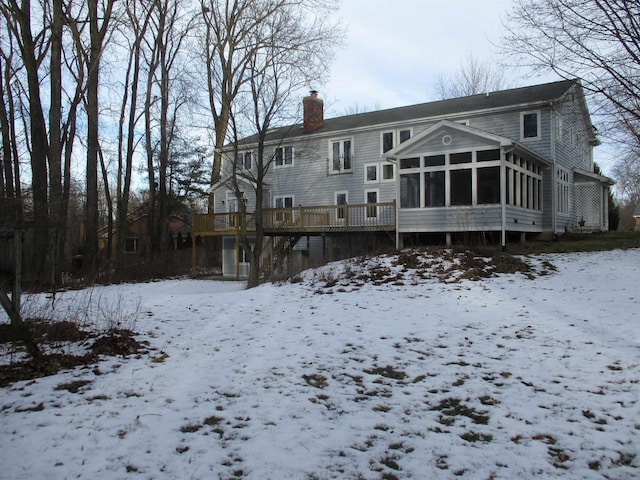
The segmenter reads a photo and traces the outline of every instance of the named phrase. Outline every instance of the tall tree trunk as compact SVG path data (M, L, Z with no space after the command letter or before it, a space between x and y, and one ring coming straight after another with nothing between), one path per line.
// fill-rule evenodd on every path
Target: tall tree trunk
M90 55L88 65L88 71L86 95L87 129L86 192L85 223L85 253L89 260L89 274L92 279L98 272L98 181L97 177L99 130L98 94L99 78L99 62L101 50L101 45L98 26L98 11L97 0L87 0L89 14L90 36Z
M47 284L48 278L46 266L49 232L48 192L48 180L47 165L49 153L49 146L47 141L46 126L39 89L38 61L36 57L34 42L31 30L30 0L23 0L21 10L16 10L16 16L20 26L20 33L23 47L22 56L23 62L27 76L29 103L29 128L31 135L31 160L33 207L33 248L30 269L34 279L41 284Z
M9 112L6 105L4 88L5 84L9 85L8 78L4 76L9 74L9 69L5 70L1 58L0 60L0 131L2 138L2 196L1 218L8 220L15 220L15 192L13 186L13 172L11 166L13 161L12 152L12 141L15 143L15 138L12 139L12 131L9 119ZM6 93L10 96L10 91Z
M53 0L52 6L50 73L50 91L51 103L49 113L49 194L50 216L55 233L52 237L50 250L51 254L49 260L50 264L48 268L51 275L51 282L54 286L58 285L61 279L61 263L64 247L66 224L66 213L63 202L62 181L62 146L61 129L62 107L62 33L63 17L62 0Z

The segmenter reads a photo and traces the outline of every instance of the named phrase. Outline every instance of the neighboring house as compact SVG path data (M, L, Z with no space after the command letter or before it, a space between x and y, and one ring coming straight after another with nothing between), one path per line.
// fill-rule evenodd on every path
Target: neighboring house
M504 246L513 238L524 240L527 235L546 234L551 237L572 231L606 231L608 227L608 188L614 183L608 178L594 173L592 148L598 144L581 85L577 80L551 83L328 119L323 119L323 103L315 91L303 99L304 124L275 129L268 134L264 152L274 161L265 180L265 232L270 242L265 252L263 270L284 251L302 258L345 255L349 238L393 238L396 247L440 239L447 243L476 234L493 237ZM222 235L223 274L239 276L246 274L246 261L237 241L237 199L228 181L233 161L247 180L255 170L256 137L250 137L229 148L222 181L213 187L215 198L214 213L194 217L194 235ZM241 183L248 213L255 208L254 184L249 180Z
M633 216L635 220L635 229L636 231L640 231L640 204L639 202L636 206Z
M124 245L124 250L126 254L141 254L147 246L147 234L149 214L139 212L132 214L128 220ZM171 239L172 244L171 248L175 250L184 246L191 247L191 236L192 228L186 220L178 216L172 215L167 221L166 230ZM108 240L108 226L103 226L98 232L99 243L98 247L99 251L103 251L107 248ZM115 252L116 239L117 235L114 223L112 237L112 248Z

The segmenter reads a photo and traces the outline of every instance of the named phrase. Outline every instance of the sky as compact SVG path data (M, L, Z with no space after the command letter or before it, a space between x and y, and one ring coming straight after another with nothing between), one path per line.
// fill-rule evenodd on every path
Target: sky
M439 75L456 71L464 58L470 55L492 63L497 58L495 45L500 41L501 19L510 7L511 0L370 0L341 0L337 14L346 28L346 44L339 51L331 69L331 76L322 93L326 100L328 109L337 111L352 106L388 108L425 102L434 99L433 87Z
M455 73L468 55L494 65L498 64L502 23L512 4L512 0L341 0L336 14L346 29L346 42L338 51L329 76L318 89L325 103L326 116L333 117L359 111L377 110L421 103L436 100L434 87L439 75ZM605 174L609 174L616 158L612 147L604 143L594 150L594 159L602 167ZM524 86L560 80L551 73L537 76L529 76L513 71L513 86Z
M371 479L527 479L588 480L640 478L640 445L638 441L640 410L640 317L636 314L640 296L640 248L603 252L526 256L531 273L499 274L479 281L459 280L460 270L445 273L459 258L420 256L398 265L398 256L386 256L330 264L304 273L295 283L283 282L245 290L243 282L182 279L57 292L54 311L45 308L46 294L32 296L23 303L42 317L76 321L86 329L102 331L116 320L135 331L147 350L135 355L102 358L98 364L0 388L0 479L202 479L288 480ZM49 351L85 352L91 339L79 343L58 341ZM0 344L0 365L21 357L9 344Z

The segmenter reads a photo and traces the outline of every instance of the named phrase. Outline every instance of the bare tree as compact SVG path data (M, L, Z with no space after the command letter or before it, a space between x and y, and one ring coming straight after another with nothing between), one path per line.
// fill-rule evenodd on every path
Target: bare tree
M215 132L214 149L214 161L210 185L214 185L221 180L222 149L229 140L227 133L234 102L251 79L251 75L247 73L247 69L258 54L269 48L280 50L288 46L280 43L283 39L275 33L272 37L257 35L266 25L283 12L308 12L316 23L307 23L306 27L337 31L325 18L319 18L314 13L325 13L332 9L335 4L335 0L225 0L221 1L207 0L200 0L204 32L204 61L209 108ZM213 193L209 199L209 210L213 209ZM309 44L303 48L319 48L322 46ZM317 55L327 54L327 51L318 50ZM300 25L301 17L293 19Z
M639 1L617 0L514 0L514 4L504 23L505 33L502 44L502 51L509 57L512 64L538 70L551 71L563 78L580 78L583 86L595 106L593 113L601 118L605 132L636 149L640 144L640 7Z
M32 22L32 8L30 0L23 0L20 5L14 0L10 0L0 6L8 32L13 38L20 52L16 59L20 64L17 68L24 69L26 80L26 100L28 107L28 124L31 176L31 185L33 198L34 248L31 258L31 271L39 274L38 281L44 283L48 280L43 274L49 270L46 263L49 244L49 215L48 174L49 146L45 116L45 110L41 99L40 82L41 65L46 60L49 44L45 39L47 35L48 23L45 18L45 11L37 10L42 17L41 28L34 33Z
M153 4L136 0L127 0L125 7L125 15L121 27L121 36L126 43L122 46L128 53L125 74L121 87L123 92L118 122L116 188L116 232L115 263L116 269L119 273L124 265L125 236L128 216L132 182L133 162L139 139L136 133L138 123L143 114L139 107L139 93L141 78L141 61L143 41L151 19L150 12Z
M250 32L249 37L254 49L244 66L247 88L241 91L234 105L233 130L237 134L236 123L239 118L245 129L255 135L257 145L254 168L238 170L234 160L231 181L240 211L241 225L241 240L245 251L249 253L250 266L248 280L248 288L258 285L260 281L260 261L263 250L264 232L263 215L265 179L275 159L273 153L267 152L265 146L268 134L272 127L291 123L299 112L299 102L292 100L309 84L324 76L328 68L332 50L342 38L340 28L325 21L326 8L310 8L303 2L290 2L275 10ZM253 215L255 226L254 243L250 242L246 234L247 216L247 205L242 196L239 181L252 185L255 191L255 210ZM243 116L237 113L244 112Z
M511 87L504 69L487 61L483 61L469 53L460 64L458 68L455 72L439 75L434 86L435 95L439 99L447 99L480 94L503 89Z
M623 200L631 203L631 205L636 206L640 204L640 151L629 150L627 154L613 167L613 174L618 181L617 186L618 191Z

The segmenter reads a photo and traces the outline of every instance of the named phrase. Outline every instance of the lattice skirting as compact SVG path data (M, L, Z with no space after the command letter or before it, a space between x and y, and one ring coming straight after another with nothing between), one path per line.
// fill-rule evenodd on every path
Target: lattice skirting
M576 230L581 231L598 231L607 229L607 211L604 199L602 186L598 183L575 183L575 194Z

